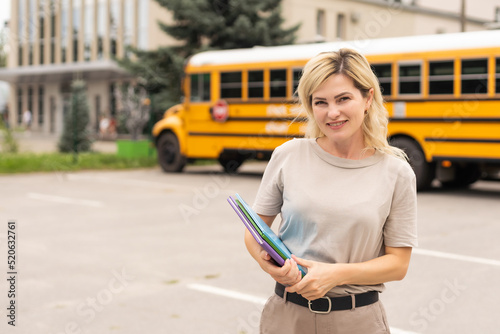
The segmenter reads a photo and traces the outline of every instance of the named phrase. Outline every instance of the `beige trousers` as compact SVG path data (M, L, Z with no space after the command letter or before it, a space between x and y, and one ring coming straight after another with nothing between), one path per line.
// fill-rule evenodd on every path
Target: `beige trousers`
M280 296L272 295L267 302L263 310L261 318L260 331L261 334L363 334L389 334L390 330L388 325L384 308L380 301L373 304L357 308L353 310L333 311L328 314L318 314L312 313L309 309L290 302L285 302Z

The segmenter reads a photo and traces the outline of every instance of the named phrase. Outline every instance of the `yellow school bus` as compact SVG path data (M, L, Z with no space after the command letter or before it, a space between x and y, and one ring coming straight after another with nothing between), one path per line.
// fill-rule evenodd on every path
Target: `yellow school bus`
M226 171L234 171L248 158L267 159L275 147L294 137L302 137L307 119L298 110L294 102L294 95L304 64L318 53L346 47L356 49L367 57L379 79L389 115L389 136L392 144L405 150L415 171L419 189L428 188L435 179L448 186L463 186L473 183L486 172L493 173L500 170L500 30L461 33L298 45L203 52L190 58L186 65L183 89L185 96L184 102L169 109L153 129L160 165L166 172L180 172L189 159L218 159Z

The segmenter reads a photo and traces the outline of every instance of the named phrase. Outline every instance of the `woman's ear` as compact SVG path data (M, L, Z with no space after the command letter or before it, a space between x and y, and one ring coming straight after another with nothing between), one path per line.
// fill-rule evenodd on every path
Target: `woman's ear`
M365 110L368 110L370 107L372 103L374 94L374 89L372 88L370 88L367 94L366 101Z

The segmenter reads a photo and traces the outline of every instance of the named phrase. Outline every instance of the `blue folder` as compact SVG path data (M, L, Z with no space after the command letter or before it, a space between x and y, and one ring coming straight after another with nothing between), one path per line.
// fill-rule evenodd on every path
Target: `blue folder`
M292 254L283 242L249 205L245 202L239 194L236 194L236 204L241 207L242 211L248 213L249 217L246 215L237 214L254 237L259 243L265 242L275 250L277 254L283 258L283 260L292 258ZM306 275L306 270L302 266L298 265L299 270L302 272L302 276ZM255 234L257 234L261 237L260 241L256 238ZM283 261L274 260L278 263L282 263ZM249 228L254 227L253 231Z

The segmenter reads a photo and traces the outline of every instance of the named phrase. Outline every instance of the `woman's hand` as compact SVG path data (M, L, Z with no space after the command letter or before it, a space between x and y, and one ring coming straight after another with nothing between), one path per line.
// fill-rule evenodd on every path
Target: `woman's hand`
M297 284L301 280L302 276L297 264L294 260L287 259L282 267L279 267L271 257L265 250L261 250L260 254L260 259L257 257L257 261L263 270L269 274L274 280L281 284L285 286L289 286Z
M301 281L294 285L286 288L286 291L291 293L295 292L301 295L308 300L315 300L325 296L327 292L337 285L341 285L339 278L341 274L339 270L342 265L324 263L320 262L307 260L299 258L294 255L291 256L295 262L303 267L307 268L307 274L303 277Z

